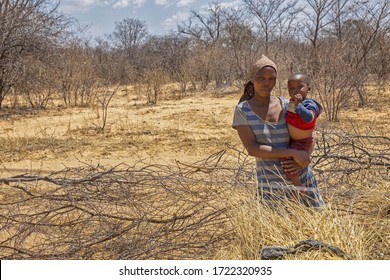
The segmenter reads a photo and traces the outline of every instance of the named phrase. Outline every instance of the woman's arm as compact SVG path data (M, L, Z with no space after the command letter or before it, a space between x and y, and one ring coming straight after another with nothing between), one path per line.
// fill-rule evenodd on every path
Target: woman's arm
M256 142L256 139L250 126L244 125L236 127L237 131L242 142L249 155L260 158L268 159L283 158L293 158L302 168L308 165L310 161L309 155L305 151L301 151L294 149L279 149L266 145L261 145Z
M284 158L285 159L281 159L281 165L285 172L292 174L299 174L299 173L302 169L310 164L310 161L306 163L308 164L302 167L297 164L294 159ZM311 156L311 155L314 150L315 144L314 139L313 142L309 151L308 152L309 156Z

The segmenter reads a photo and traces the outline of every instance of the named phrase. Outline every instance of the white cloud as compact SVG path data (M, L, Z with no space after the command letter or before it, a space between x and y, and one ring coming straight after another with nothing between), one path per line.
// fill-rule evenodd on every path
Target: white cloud
M97 3L98 3L103 1L95 0L78 0L80 1L75 0L73 1L62 1L64 2L79 3L80 5L85 7L93 5Z
M189 18L190 14L191 13L187 12L180 11L178 12L169 18L167 18L164 22L164 26L169 29L174 28L176 27L177 23L178 23L185 20Z
M210 5L206 3L213 3L214 0L61 0L59 9L63 12L76 18L82 26L87 25L94 29L94 34L103 34L108 32L114 27L114 22L122 17L129 16L139 18L147 21L148 26L154 34L163 34L173 29L176 29L177 24L188 19L190 16L189 10L193 9L200 12L206 10ZM243 0L221 0L223 5L231 5Z
M148 0L120 0L118 1L114 1L113 5L111 6L114 8L120 8L129 7L127 6L133 5L135 7L142 7L145 3Z
M130 2L129 0L118 0L120 1L115 1L112 6L112 7L117 8L121 8L129 6Z
M235 1L227 2L223 2L219 4L224 8L236 8L240 7L241 4L242 6L241 0L233 0Z
M61 7L64 12L71 12L83 10L87 10L95 6L109 6L115 8L122 8L130 6L137 7L141 7L149 0L62 0L61 3Z
M170 1L168 0L156 0L154 1L156 5L163 6L170 4Z
M196 0L154 0L155 4L161 6L169 6L176 3L176 6L179 7L187 7L196 2Z
M189 6L195 2L195 0L179 0L177 4L178 7L184 7Z
M86 10L91 7L96 5L100 5L103 4L104 1L100 0L62 0L60 3L60 8L63 12L67 12L72 13L72 12Z

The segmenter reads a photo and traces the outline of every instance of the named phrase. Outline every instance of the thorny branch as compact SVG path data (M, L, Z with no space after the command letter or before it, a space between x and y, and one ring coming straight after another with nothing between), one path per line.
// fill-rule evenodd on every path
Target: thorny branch
M220 247L222 242L229 242L232 229L227 216L228 205L222 202L229 197L228 192L254 187L254 161L241 148L228 146L225 150L219 151L203 160L193 163L178 162L174 165L136 163L133 167L124 164L111 168L87 165L77 168L68 168L45 176L24 174L0 179L0 258L5 259L193 259L212 258L213 249ZM359 196L378 195L386 211L390 196L388 191L368 192L375 182L387 182L389 178L390 138L375 135L363 136L329 130L316 137L316 150L313 155L312 166L325 193L340 198L338 206L341 210L367 215L379 215L360 201ZM346 196L353 197L353 204L343 205L342 200ZM356 183L367 184L366 188L356 188Z
M324 130L320 132L320 136L316 138L316 149L313 154L311 166L318 174L325 174L329 177L330 172L333 179L349 183L356 183L352 181L359 176L352 177L352 174L357 174L363 171L371 170L375 170L373 178L379 178L385 180L389 180L390 160L390 138L385 136L367 135L356 135L341 131Z
M165 165L146 165L140 163L133 166L122 165L106 170L102 167L86 166L73 169L68 169L45 176L23 174L0 179L0 194L2 198L0 202L0 252L2 259L109 259L126 258L130 259L187 258L205 258L212 247L230 233L226 228L226 207L217 207L215 193L221 188L208 178L195 172L190 172L184 165L179 168ZM215 162L208 162L204 167Z

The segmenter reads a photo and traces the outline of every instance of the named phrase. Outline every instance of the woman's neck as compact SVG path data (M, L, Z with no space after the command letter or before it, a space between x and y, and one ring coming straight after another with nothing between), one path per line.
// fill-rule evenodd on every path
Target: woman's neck
M274 97L270 96L260 96L255 94L255 96L253 98L253 102L256 106L263 107L269 107L272 102L274 99Z

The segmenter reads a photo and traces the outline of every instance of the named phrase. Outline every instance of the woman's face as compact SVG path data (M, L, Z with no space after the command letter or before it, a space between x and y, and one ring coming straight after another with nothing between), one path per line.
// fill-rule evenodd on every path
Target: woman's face
M276 84L276 80L277 74L275 69L271 67L267 66L262 68L255 74L255 75L253 79L255 94L257 94L261 96L270 96L271 92Z

